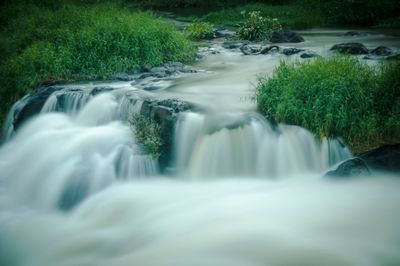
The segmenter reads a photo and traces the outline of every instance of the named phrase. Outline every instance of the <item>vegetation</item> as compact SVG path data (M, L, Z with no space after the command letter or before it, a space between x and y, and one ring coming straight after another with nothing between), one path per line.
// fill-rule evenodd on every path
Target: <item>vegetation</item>
M162 134L161 127L153 120L146 117L142 115L133 115L130 121L137 143L144 149L146 153L150 154L154 159L158 159L161 155L163 142L162 138Z
M282 27L279 22L276 18L273 19L269 17L265 17L261 16L259 11L253 11L249 12L243 11L240 13L243 15L244 19L237 31L240 38L247 40L269 40L273 32L277 30L281 30Z
M203 20L217 25L232 26L237 26L242 19L242 12L244 11L248 14L254 11L260 12L259 15L265 17L277 18L284 28L300 29L323 25L324 21L321 10L317 7L310 9L307 6L294 4L288 5L271 5L261 4L257 4L249 4L232 8L220 10L221 11L212 12L202 18Z
M337 57L325 59L319 58L312 62L300 63L302 64L282 62L270 79L260 77L256 98L260 111L275 121L298 125L310 129L320 136L341 136L355 152L368 149L382 142L399 141L400 135L400 89L400 66L398 62L373 68L353 58L345 57Z
M176 31L173 25L166 24L147 12L132 12L117 4L110 3L82 4L63 1L26 1L4 3L0 9L1 24L0 33L0 106L0 123L13 102L30 92L43 82L90 79L103 79L116 72L128 72L137 66L146 65L159 65L167 61L187 61L193 59L194 51L189 42L182 33Z
M185 29L185 31L188 37L194 40L209 39L214 37L214 34L213 25L207 22L201 22L197 21L188 25Z

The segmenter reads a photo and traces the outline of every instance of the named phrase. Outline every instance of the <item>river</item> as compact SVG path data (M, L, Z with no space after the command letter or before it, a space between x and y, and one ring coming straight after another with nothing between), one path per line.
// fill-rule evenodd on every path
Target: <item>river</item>
M153 265L211 265L248 266L333 265L400 265L400 178L382 173L351 179L330 179L322 175L341 161L351 157L351 153L339 139L325 139L321 142L308 130L292 125L272 125L257 112L253 96L257 76L270 75L281 60L297 60L297 56L287 57L281 54L244 56L237 50L223 49L219 40L207 44L215 54L207 54L193 65L199 72L160 80L160 89L145 91L128 82L90 83L70 84L48 98L40 114L24 125L0 147L0 265L14 266ZM197 108L180 114L175 127L172 157L168 170L161 173L160 166L136 144L133 132L126 122L127 112L138 112L143 97L155 97L159 99L178 98L193 104ZM302 31L307 42L285 46L311 49L321 55L330 56L329 48L334 44L346 41L361 41L369 48L383 45L400 50L400 38L374 32L356 37L343 36L345 30L321 30ZM96 87L105 85L114 89L95 96L89 93ZM62 112L55 112L59 93L66 104ZM127 104L127 95L138 97L137 104Z

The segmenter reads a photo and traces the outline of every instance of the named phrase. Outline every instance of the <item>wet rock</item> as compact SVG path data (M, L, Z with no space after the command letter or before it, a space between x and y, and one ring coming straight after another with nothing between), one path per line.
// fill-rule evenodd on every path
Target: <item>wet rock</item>
M275 31L273 32L271 37L270 40L272 43L297 43L304 42L304 38L302 37L298 34L292 31L286 30L282 30L280 31Z
M365 33L361 33L356 31L349 31L345 33L344 36L352 37L356 37L365 36L367 35Z
M336 169L331 171L326 174L326 176L331 177L352 177L362 175L368 175L372 171L381 171L400 174L400 144L393 145L385 145L378 148L365 153L361 154L357 157L346 161L340 164Z
M305 50L304 49L292 48L284 48L282 52L284 54L288 56L296 54L301 52Z
M165 169L165 167L169 165L172 157L172 149L174 130L178 115L181 112L191 109L191 105L186 102L176 99L168 99L164 100L152 99L144 99L140 112L140 114L155 121L160 125L162 133L162 138L164 142L162 149L163 151L159 159L161 169Z
M370 54L377 56L388 56L393 54L392 49L389 48L384 46L378 46L378 47L370 51Z
M44 86L46 87L41 87L34 93L24 97L17 105L14 114L13 126L15 132L22 124L32 117L40 112L44 104L50 95L54 92L62 89L64 87L58 86Z
M115 74L110 77L110 80L115 81L131 81L135 79L135 76L127 74L128 73L117 73L119 74Z
M392 55L387 57L386 59L389 60L400 60L400 54L395 54L397 55Z
M300 55L300 58L306 59L309 58L319 57L321 56L316 53L312 51L307 51L309 52L305 52Z
M340 53L357 55L364 54L368 54L369 52L369 51L363 44L359 43L340 43L342 44L337 44L333 46L332 46L330 50L339 52Z
M334 170L327 172L325 176L337 178L346 177L365 176L370 174L370 171L367 165L363 159L357 157L348 160L342 163Z
M102 93L109 92L115 89L116 88L113 88L109 86L98 86L96 87L95 87L91 90L90 95L95 96Z
M270 51L274 49L278 51L279 51L279 47L275 45L263 47L258 45L242 45L244 46L240 47L241 52L245 55L251 55L266 54L270 52Z

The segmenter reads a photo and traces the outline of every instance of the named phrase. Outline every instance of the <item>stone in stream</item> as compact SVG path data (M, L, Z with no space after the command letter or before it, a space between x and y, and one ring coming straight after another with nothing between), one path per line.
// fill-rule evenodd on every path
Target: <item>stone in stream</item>
M305 50L304 49L292 48L284 48L282 52L283 54L288 56L296 54L301 52Z
M356 157L345 161L340 164L335 170L330 171L325 175L328 177L349 177L364 176L370 174L371 171L382 171L392 173L400 174L400 144L395 144L393 145L385 145L373 150L363 153Z
M192 107L189 103L182 101L178 99L168 99L164 100L152 99L145 99L143 103L139 114L153 120L160 125L161 129L161 133L163 141L162 153L159 159L160 167L165 170L165 167L169 165L172 158L172 154L173 136L174 132L175 124L178 118L178 113L191 109Z
M378 47L370 51L371 56L372 55L379 56L389 56L393 54L392 49L384 46L378 46Z
M270 40L272 43L297 43L304 42L304 38L298 34L292 31L286 30L283 30L279 31L275 31L273 32L271 37Z
M356 55L364 54L368 54L369 52L369 51L363 44L359 43L340 43L342 44L337 44L331 47L330 50L339 52L340 53Z
M303 53L300 56L300 58L305 59L309 58L320 57L320 55L319 55L313 51L307 51Z

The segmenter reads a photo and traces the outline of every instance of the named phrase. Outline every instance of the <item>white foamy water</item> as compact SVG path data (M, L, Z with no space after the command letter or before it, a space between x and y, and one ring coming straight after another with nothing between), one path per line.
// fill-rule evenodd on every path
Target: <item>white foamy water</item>
M211 70L198 75L171 81L172 86L153 94L162 98L178 97L203 107L204 113L183 113L176 124L173 159L168 176L160 175L156 162L137 145L131 129L126 123L132 113L139 113L144 98L129 83L109 84L116 90L93 93L95 85L71 87L56 92L47 99L41 114L27 122L14 136L13 113L8 116L5 132L7 142L0 147L0 265L9 266L181 266L297 266L301 265L346 266L367 266L400 265L400 180L394 176L378 175L354 179L331 180L322 176L329 167L352 155L339 140L317 139L307 130L296 126L272 125L255 113L255 103L250 100L256 74L270 72L284 56L276 54L257 57L246 57L234 51L224 51L221 47L221 53L196 63L199 68ZM343 31L325 36L316 35L311 31L305 43L292 45L296 47L309 47L318 52L327 51L334 42L348 41ZM372 49L376 36L362 38ZM21 108L23 101L12 108Z

